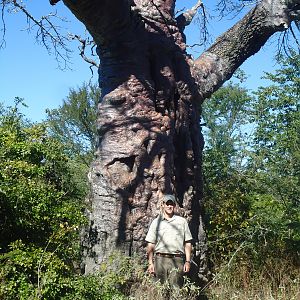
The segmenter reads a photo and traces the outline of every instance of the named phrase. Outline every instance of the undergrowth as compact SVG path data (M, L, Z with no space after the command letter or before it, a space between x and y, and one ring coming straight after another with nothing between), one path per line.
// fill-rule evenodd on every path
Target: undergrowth
M157 283L146 271L145 260L139 257L128 257L118 253L114 253L105 262L101 264L98 271L92 275L70 274L66 276L58 269L55 261L44 266L39 272L39 282L28 273L24 257L23 272L12 259L0 272L0 299L7 300L13 300L17 299L24 300L36 300L40 299L51 300L145 300L196 300L200 299L215 300L228 300L232 299L247 300L300 300L300 270L292 261L280 259L269 259L259 267L248 261L240 259L215 267L211 281L205 287L198 287L186 278L184 286L180 289L171 288L168 284ZM30 261L31 267L34 268L33 261Z
M250 262L241 260L237 261L233 264L223 264L216 268L212 280L202 289L204 289L209 300L229 300L233 299L246 300L300 300L300 269L295 263L287 259L271 258L264 262L261 266L257 266Z

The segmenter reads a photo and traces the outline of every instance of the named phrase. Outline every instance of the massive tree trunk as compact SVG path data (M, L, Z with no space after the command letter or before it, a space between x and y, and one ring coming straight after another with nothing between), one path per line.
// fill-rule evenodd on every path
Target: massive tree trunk
M84 23L96 42L100 59L99 79L102 92L97 121L98 129L98 146L95 160L90 170L91 198L90 222L85 257L85 272L93 272L101 261L115 249L120 249L129 255L144 252L144 238L150 222L160 211L160 196L163 192L176 194L180 208L178 212L188 219L195 243L195 259L199 267L199 274L205 275L206 270L205 257L206 246L204 228L202 218L202 194L201 153L204 144L199 123L202 101L220 87L247 58L257 52L270 36L277 31L286 29L298 14L290 13L298 10L296 1L290 1L288 6L281 1L263 1L237 24L222 36L204 53L196 61L187 55L183 31L188 14L184 14L176 19L174 15L175 0L156 0L152 1L140 0L129 1L123 0L85 0L79 1L63 0L76 17Z

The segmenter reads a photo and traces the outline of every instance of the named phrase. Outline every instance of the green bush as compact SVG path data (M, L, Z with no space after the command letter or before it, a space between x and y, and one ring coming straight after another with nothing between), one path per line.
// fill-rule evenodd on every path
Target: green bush
M19 240L32 243L43 247L54 234L63 226L77 227L85 221L83 214L83 192L73 184L68 158L63 151L63 145L47 135L46 129L44 125L26 123L16 108L11 108L8 112L0 117L0 166L1 170L0 181L0 203L1 207L0 218L1 241L0 246L2 252L7 250L10 243ZM69 231L68 235L63 235L71 241L74 235L79 235L74 231ZM51 246L57 247L52 242Z
M2 111L0 117L0 228L1 235L0 246L0 299L28 299L32 298L59 299L58 295L64 293L68 286L63 282L77 272L80 250L79 229L86 221L84 214L84 189L75 185L70 167L70 161L64 152L64 148L62 144L49 136L43 124L32 124L24 119L18 108L22 100L17 99L16 106Z

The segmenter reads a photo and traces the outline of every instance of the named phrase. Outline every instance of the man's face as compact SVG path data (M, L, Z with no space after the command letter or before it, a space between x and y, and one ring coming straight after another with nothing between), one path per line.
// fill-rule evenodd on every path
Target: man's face
M168 202L164 203L164 211L168 214L173 214L174 212L175 207L175 203L171 201L166 201Z

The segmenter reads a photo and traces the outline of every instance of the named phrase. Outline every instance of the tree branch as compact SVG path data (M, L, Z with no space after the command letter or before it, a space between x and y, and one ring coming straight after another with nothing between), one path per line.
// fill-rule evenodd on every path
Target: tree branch
M300 20L300 0L290 0L284 3L280 0L263 0L253 9L239 22L218 38L214 44L205 52L199 58L194 61L193 72L197 82L202 100L210 95L222 85L225 81L229 79L237 68L248 58L259 51L260 49L274 33L287 30L291 25L292 21Z
M88 39L84 39L82 38L78 35L70 35L71 39L76 40L78 40L81 45L79 48L80 52L80 55L83 59L85 61L91 65L90 67L92 74L93 72L92 67L96 67L98 70L99 66L99 63L94 60L94 59L87 57L85 53L86 49L86 47L91 47L92 55L96 56L93 52L93 48L95 45L94 41L92 41Z
M184 28L191 23L192 20L196 14L199 8L202 7L203 12L204 10L203 4L202 0L198 0L197 4L190 9L183 13L179 15L176 19L178 26L181 32L183 32Z
M0 3L2 4L1 13L1 21L3 25L2 34L1 40L0 43L0 48L6 47L5 46L5 41L6 29L6 25L4 19L4 12L5 4L4 2Z
M69 60L69 55L71 51L67 46L68 38L59 32L60 27L54 24L52 21L53 18L57 18L64 22L64 20L60 18L54 13L42 16L40 20L36 19L33 15L28 12L25 6L20 3L16 0L12 0L12 5L21 11L26 16L27 20L28 27L27 31L31 31L35 27L37 27L36 34L36 41L44 45L44 46L50 54L53 47L56 58L61 68L61 63L63 63L63 69L67 67Z

